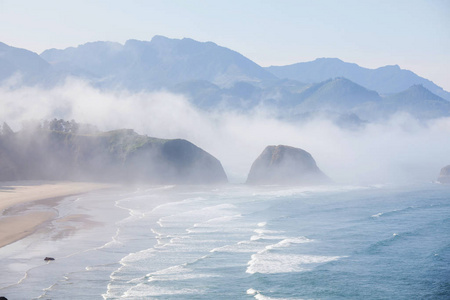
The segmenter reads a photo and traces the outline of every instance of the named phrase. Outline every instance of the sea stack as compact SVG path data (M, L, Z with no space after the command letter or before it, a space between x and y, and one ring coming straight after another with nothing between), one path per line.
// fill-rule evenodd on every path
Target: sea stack
M317 166L311 154L301 149L283 145L276 146L267 146L259 157L253 163L247 179L247 184L270 184L293 185L314 185L330 183L331 181Z
M438 178L438 182L442 183L443 184L450 184L450 165L446 166L447 167L442 168L440 174Z

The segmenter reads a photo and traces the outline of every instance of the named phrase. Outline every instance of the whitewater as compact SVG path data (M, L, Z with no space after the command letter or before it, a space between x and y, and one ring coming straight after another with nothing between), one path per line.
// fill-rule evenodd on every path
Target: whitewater
M166 186L114 189L64 198L54 208L60 218L70 218L65 223L55 220L34 234L1 249L0 295L12 299L424 299L450 299L450 187L434 183L403 185L297 187L228 185L214 187ZM43 262L45 256L55 257L55 261ZM37 204L29 206L29 210L43 209Z

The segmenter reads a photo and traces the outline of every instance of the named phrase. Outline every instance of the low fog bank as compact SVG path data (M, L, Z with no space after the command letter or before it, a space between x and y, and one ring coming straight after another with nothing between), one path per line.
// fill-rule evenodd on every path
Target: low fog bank
M301 148L311 153L320 169L336 182L346 184L372 184L397 182L434 181L442 167L450 163L450 118L435 119L426 122L417 120L406 114L396 114L387 121L366 124L364 128L354 130L344 129L327 119L317 117L306 122L299 123L280 120L272 117L270 109L259 107L247 113L225 110L207 112L197 109L185 97L163 91L150 93L131 93L123 90L111 91L101 91L80 80L68 79L65 84L48 90L35 87L12 88L8 86L0 86L0 121L5 121L15 130L20 130L24 121L60 118L96 125L100 130L109 130L121 128L132 128L138 133L160 138L182 138L190 141L211 154L220 160L231 182L244 182L253 162L267 145L277 145L282 144Z

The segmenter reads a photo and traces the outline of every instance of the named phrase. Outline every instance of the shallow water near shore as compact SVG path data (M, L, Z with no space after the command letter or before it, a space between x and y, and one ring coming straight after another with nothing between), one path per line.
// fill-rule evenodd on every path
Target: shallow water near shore
M422 299L448 299L450 295L450 187L432 183L419 186L334 186L310 188L270 187L251 188L238 185L215 187L192 187L164 186L149 188L100 191L64 199L53 206L59 217L24 239L0 249L2 268L0 275L0 294L10 299L120 299ZM54 257L56 261L46 262L42 259L47 256ZM40 206L29 206L29 210L40 210Z

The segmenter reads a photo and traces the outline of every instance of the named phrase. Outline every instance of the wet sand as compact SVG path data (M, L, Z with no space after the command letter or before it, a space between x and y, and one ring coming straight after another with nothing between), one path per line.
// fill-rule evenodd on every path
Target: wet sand
M57 217L56 211L52 210L52 205L48 205L48 210L42 211L27 212L26 209L21 210L19 205L45 200L46 204L57 203L57 200L69 196L112 187L112 185L95 183L81 182L64 182L42 181L13 181L11 182L0 182L0 247L10 244L23 238L33 233L41 225Z

